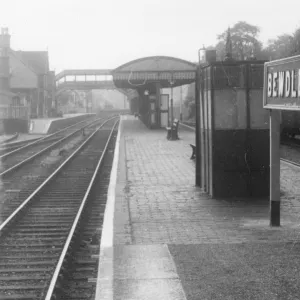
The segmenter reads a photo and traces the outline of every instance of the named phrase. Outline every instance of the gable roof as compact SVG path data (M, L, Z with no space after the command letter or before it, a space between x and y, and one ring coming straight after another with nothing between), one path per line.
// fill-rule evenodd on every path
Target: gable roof
M14 90L15 89L34 89L38 87L38 74L29 66L25 63L15 51L10 51L9 55L10 59L10 88Z
M49 65L48 52L46 51L13 51L19 58L25 64L31 68L35 73L39 75L43 74L47 74L49 70Z

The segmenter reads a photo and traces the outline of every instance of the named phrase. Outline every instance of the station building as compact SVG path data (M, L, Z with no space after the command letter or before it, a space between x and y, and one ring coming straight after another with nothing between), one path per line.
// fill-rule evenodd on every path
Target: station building
M22 105L27 106L31 117L47 117L53 105L53 101L52 97L55 87L54 80L55 74L49 70L49 60L47 51L17 51L11 50L10 53L11 88L11 89L16 95L14 105Z
M54 106L55 78L54 72L49 71L49 60L47 51L16 51L10 48L10 35L7 28L2 28L0 36L0 121L1 119L0 133L9 133L6 131L22 132L26 132L29 118L38 117L48 117L51 111Z

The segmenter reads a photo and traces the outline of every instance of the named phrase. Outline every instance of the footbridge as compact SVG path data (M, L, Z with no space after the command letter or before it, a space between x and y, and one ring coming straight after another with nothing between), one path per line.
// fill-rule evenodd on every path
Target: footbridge
M131 89L123 89L116 86L113 80L112 69L87 69L83 70L77 69L69 70L65 70L57 74L55 78L56 82L56 98L62 93L66 91L84 90L85 91L94 89L117 90L131 98L135 96L136 94L135 90Z
M112 70L108 69L93 69L95 70L89 69L91 70L65 70L57 74L56 77L57 96L64 91L69 90L82 90L103 89L116 89L113 81L112 74Z

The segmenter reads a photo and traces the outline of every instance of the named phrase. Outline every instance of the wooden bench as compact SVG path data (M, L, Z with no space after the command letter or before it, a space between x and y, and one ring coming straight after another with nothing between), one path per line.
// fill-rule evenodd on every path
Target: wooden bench
M193 151L191 156L190 159L195 159L196 155L196 146L192 144L189 145L192 147L192 151Z
M166 127L167 133L167 139L170 140L177 140L179 139L178 134L179 121L178 119L174 119L173 124L172 123L171 127Z

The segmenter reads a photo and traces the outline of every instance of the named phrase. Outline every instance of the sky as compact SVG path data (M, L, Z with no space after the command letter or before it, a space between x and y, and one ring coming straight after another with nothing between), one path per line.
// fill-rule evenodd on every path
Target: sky
M260 28L261 32L259 38L263 43L284 33L292 34L300 25L300 0L254 0L250 1L238 0L186 0L182 1L178 0L0 0L0 27L8 27L11 35L11 46L14 50L49 51L50 68L57 72L67 69L112 69L132 60L147 56L160 55L172 56L191 61L197 61L197 52L202 46L216 45L218 35L238 21L245 21Z

